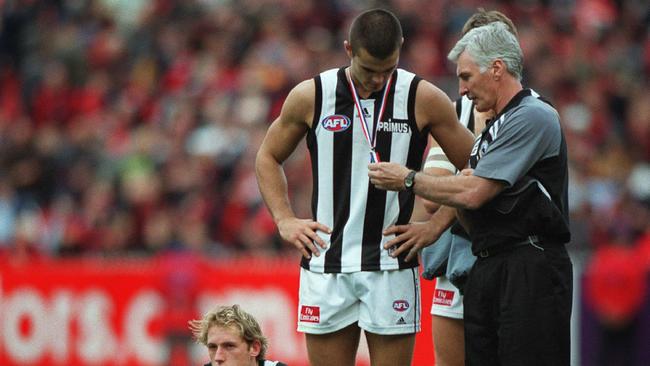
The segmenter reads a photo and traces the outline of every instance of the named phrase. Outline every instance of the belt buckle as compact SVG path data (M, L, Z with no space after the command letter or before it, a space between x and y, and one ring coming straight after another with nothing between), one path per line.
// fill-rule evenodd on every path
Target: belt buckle
M490 255L488 250L486 249L484 249L479 252L479 257L484 258L490 257L488 256Z

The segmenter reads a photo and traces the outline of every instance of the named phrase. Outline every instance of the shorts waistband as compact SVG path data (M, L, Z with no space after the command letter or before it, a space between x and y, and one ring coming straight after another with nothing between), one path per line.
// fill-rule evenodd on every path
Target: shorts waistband
M530 235L524 240L508 245L504 245L491 248L484 249L480 251L477 256L481 258L485 258L493 256L500 253L507 252L523 247L528 246L532 246L538 249L543 251L544 249L541 245L542 242L538 235Z

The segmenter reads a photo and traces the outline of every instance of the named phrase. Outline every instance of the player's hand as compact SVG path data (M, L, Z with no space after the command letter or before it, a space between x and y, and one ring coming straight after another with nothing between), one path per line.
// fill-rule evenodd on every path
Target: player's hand
M372 163L368 165L368 175L372 184L376 187L380 189L395 191L400 191L405 189L404 181L409 172L409 168L395 163L382 162L380 163Z
M389 255L392 257L396 257L407 251L406 261L410 261L417 257L418 252L423 248L428 246L435 242L439 238L440 234L429 221L425 222L416 222L405 225L398 225L392 226L383 231L384 236L395 234L396 236L384 245L384 249L392 250Z
M281 219L277 224L280 235L282 239L291 244L298 249L305 258L310 259L312 253L317 257L321 254L317 247L318 246L323 249L327 248L327 244L315 232L320 231L331 234L330 228L318 222L308 219L300 219L293 217L289 218Z

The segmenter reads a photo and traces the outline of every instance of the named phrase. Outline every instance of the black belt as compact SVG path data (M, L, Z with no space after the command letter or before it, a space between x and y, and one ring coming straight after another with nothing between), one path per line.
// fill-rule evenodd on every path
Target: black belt
M529 245L543 251L545 249L540 246L542 240L536 235L529 235L525 240L508 245L503 245L481 250L477 256L482 258L486 258L501 253L514 250L515 249Z

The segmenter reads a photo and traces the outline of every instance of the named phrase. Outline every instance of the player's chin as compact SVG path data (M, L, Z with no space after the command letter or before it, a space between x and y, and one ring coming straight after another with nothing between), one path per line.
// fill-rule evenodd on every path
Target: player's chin
M383 87L383 85L372 83L374 84L370 84L367 86L367 90L372 91L370 92L375 92L380 91Z
M481 103L479 100L475 99L474 100L474 104L477 111L482 113L491 110L486 105Z

